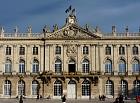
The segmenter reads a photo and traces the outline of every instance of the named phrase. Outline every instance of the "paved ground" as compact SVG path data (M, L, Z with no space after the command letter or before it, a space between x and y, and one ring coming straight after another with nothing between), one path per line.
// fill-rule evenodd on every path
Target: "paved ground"
M112 100L98 101L100 100L67 100L66 103L113 103L114 100L110 99ZM23 99L23 103L62 103L61 100L51 100L43 99L39 100L33 99ZM19 103L19 99L0 99L0 103ZM135 100L128 100L126 101L124 102L126 103L136 103Z

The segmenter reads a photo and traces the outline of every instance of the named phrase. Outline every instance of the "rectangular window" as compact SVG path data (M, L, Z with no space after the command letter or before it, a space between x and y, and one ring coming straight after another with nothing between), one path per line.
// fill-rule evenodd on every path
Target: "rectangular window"
M37 64L33 64L32 72L34 73L38 73L39 71L39 65Z
M11 85L9 84L5 84L4 87L4 95L11 95Z
M120 63L119 66L119 72L121 73L125 73L126 72L125 69L125 67L126 69L125 64Z
M11 73L11 66L12 68L11 64L7 63L5 65L5 73Z
M82 96L90 96L90 85L82 85Z
M25 73L25 65L21 63L20 65L19 63L19 73Z
M62 94L62 88L61 84L58 84L54 86L54 96L61 96Z
M32 84L32 95L37 95L37 88L38 84Z
M61 47L59 46L57 46L55 52L55 54L61 54Z
M125 55L125 48L121 46L120 48L119 46L119 55Z
M106 55L111 55L111 47L107 46L105 52Z
M6 47L6 55L11 55L11 47Z
M89 51L87 46L84 46L83 49L83 54L89 54Z
M25 47L23 47L21 46L19 51L19 55L25 55Z
M33 47L33 55L38 55L38 47Z
M138 55L138 47L134 46L133 49L132 53L133 51L133 55Z

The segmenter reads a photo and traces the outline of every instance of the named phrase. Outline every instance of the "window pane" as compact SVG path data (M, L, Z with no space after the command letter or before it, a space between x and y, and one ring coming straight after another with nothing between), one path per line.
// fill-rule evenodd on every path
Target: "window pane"
M89 81L85 80L82 84L82 96L90 96L90 85Z
M54 96L61 96L62 94L62 85L61 81L56 81L54 84Z

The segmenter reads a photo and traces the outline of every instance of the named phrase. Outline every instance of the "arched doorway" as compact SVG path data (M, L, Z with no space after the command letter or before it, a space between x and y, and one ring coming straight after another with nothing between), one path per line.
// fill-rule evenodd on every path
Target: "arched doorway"
M67 88L67 98L75 99L76 97L76 82L74 80L70 80L68 83Z
M68 67L69 73L73 73L77 71L76 70L75 60L71 59L69 62Z

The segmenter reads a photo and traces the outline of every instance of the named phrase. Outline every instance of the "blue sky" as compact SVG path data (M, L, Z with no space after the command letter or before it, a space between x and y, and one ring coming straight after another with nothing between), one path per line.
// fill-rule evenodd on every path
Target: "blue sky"
M125 31L125 27L128 26L130 32L138 32L138 31L140 24L140 0L0 0L0 26L4 26L5 32L13 32L15 26L18 26L20 32L26 32L27 30L27 26L31 25L32 27L33 32L42 32L42 28L46 25L51 27L51 29L54 24L58 24L60 28L61 27L65 24L65 19L68 15L64 11L70 6L68 5L72 5L72 7L76 9L76 15L80 26L84 26L86 24L90 25L92 27L99 26L102 32L111 32L111 26L115 24L118 32L123 32Z

